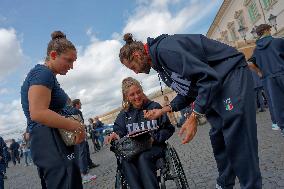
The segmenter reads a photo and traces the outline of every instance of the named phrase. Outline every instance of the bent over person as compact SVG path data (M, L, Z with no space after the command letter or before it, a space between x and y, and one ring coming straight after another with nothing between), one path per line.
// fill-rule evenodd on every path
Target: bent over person
M257 132L256 117L253 84L252 76L245 60L244 55L233 48L217 41L209 39L202 35L196 34L182 34L170 35L164 34L156 38L148 38L146 44L133 40L131 33L124 36L126 43L120 50L119 58L122 64L136 73L144 73L149 74L151 67L158 73L165 84L177 92L177 96L170 102L170 105L145 113L145 117L149 119L155 119L167 112L181 110L194 101L193 111L183 125L180 131L180 136L185 133L185 137L181 140L183 144L188 143L195 135L197 131L197 124L205 115L211 124L210 137L214 155L217 164L219 175L217 182L216 188L233 188L236 176L239 178L241 189L258 189L263 188L259 166Z
M144 118L144 113L142 112L161 107L158 103L149 100L144 93L142 87L138 81L130 77L127 77L122 82L122 88L124 108L117 117L114 123L113 132L107 139L108 144L111 140L124 137L132 134L133 132L138 131L138 128L158 128L150 134L152 146L149 150L143 152L130 161L123 159L122 162L122 169L125 174L127 182L131 189L155 189L159 188L156 171L156 161L160 158L164 156L164 149L166 146L165 141L171 137L175 129L171 124L166 114L163 115L159 118L151 121ZM144 134L138 137L145 137L145 141L149 134Z

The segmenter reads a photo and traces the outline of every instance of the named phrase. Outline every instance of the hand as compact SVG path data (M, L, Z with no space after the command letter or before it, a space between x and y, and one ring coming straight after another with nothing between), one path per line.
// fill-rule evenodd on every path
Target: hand
M158 118L162 116L163 114L163 113L162 109L154 109L152 110L147 110L149 111L145 110L143 111L144 113L144 118L148 119L149 120L153 120Z
M113 133L106 137L104 143L107 144L111 144L109 143L113 140L115 140L120 138L119 135L117 135L114 131Z
M183 124L181 129L179 133L179 137L183 137L182 136L185 131L185 137L182 138L182 144L186 144L187 143L193 139L197 131L197 122L194 111L187 120L186 118L186 120L184 124Z
M85 127L84 125L79 125L81 126L77 128L76 131L77 133L75 135L75 142L76 144L80 144L81 142L85 140L86 136Z

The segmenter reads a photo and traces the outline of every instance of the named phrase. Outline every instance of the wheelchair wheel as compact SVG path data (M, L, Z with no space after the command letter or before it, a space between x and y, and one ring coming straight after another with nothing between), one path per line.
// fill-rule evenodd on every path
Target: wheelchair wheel
M173 179L175 181L177 188L178 189L189 189L189 187L186 176L184 172L183 168L177 153L175 149L169 145L168 146L168 158L170 169L172 173Z
M165 177L165 176L166 175L162 174L160 176L160 189L166 189L166 185L165 180L166 182Z
M120 170L117 170L116 175L115 185L115 189L129 189L128 185L127 185L125 177L123 175Z

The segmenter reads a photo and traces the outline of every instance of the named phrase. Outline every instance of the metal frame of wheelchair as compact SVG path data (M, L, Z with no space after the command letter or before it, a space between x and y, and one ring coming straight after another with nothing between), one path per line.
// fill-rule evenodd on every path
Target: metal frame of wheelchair
M168 142L165 151L165 157L161 158L158 159L156 165L157 163L157 175L160 187L160 189L166 189L166 181L171 180L175 182L177 189L189 189L189 187L186 176L184 172L183 168L178 155L176 151ZM129 187L123 174L121 164L121 159L122 158L117 155L116 154L117 162L117 166L115 184L115 189L129 189Z

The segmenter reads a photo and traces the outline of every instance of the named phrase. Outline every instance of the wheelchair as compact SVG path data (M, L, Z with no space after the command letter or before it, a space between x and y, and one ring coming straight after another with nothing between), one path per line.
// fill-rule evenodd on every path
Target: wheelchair
M177 189L189 189L189 187L186 176L184 172L183 168L178 155L175 149L168 143L166 143L166 147L164 151L165 156L161 158L158 159L156 163L157 169L157 176L160 188L161 189L166 189L166 181L167 181L171 180L175 182L176 186ZM115 189L130 189L130 188L127 184L126 178L123 174L122 166L121 163L122 157L121 157L117 154L115 154L117 161L117 167L115 179ZM111 151L113 151L111 147Z

